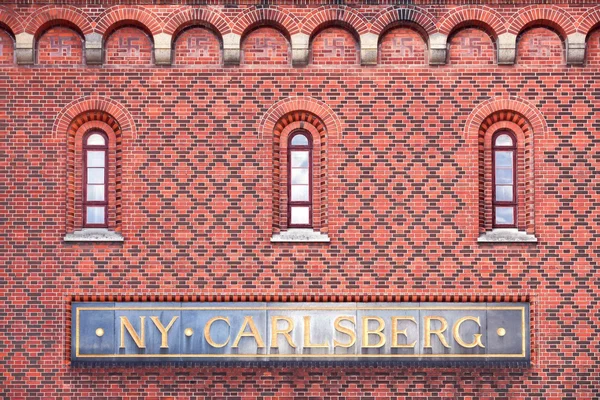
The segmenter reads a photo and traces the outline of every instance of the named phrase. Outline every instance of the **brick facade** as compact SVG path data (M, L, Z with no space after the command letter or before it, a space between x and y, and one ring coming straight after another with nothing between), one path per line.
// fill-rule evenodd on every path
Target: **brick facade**
M0 333L0 395L7 398L153 398L356 397L451 398L597 398L600 394L600 334L599 201L599 148L600 5L568 0L525 5L507 0L475 4L446 0L402 6L367 1L332 5L282 0L259 6L249 1L195 5L185 2L71 0L67 2L3 3L0 7L0 182L0 296L4 321ZM531 303L532 363L528 368L495 367L459 368L327 366L280 367L202 366L73 367L69 362L71 301L102 301L527 301ZM65 242L64 237L83 228L81 137L92 129L100 129L109 136L109 230L123 234L124 242ZM490 137L500 129L510 129L518 138L518 230L538 240L526 243L481 243L477 239L492 230ZM287 231L287 136L301 127L313 136L313 229L330 238L330 243L271 243L272 235Z

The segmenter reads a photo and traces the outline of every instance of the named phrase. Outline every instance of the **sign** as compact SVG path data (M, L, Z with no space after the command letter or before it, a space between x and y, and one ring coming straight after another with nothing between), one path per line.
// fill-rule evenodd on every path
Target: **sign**
M122 363L130 362L245 361L270 363L276 361L384 362L422 364L453 363L483 364L513 362L530 363L529 303L128 303L117 303L72 303L72 360L76 362L99 362Z

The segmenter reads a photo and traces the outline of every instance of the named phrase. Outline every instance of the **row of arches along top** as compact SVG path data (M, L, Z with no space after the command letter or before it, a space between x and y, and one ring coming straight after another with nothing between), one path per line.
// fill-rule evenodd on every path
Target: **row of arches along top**
M94 21L80 9L66 5L41 7L24 20L12 10L0 6L0 27L13 38L15 58L18 64L35 64L37 43L47 30L58 25L70 29L82 36L85 62L89 65L104 63L106 42L113 33L123 27L132 26L142 30L150 37L154 63L161 65L171 65L177 38L190 27L197 26L210 28L219 40L224 64L239 64L242 56L242 46L244 39L258 28L268 26L279 30L287 40L293 65L299 66L309 64L312 42L324 29L334 26L350 32L356 41L360 63L364 65L377 64L382 38L394 28L405 26L415 30L422 37L426 47L426 57L429 64L445 64L448 58L450 39L463 28L473 27L484 31L493 40L496 62L500 64L515 64L519 36L532 28L543 27L556 32L562 42L565 62L569 64L584 64L587 40L600 23L600 6L589 9L576 20L563 9L555 6L535 5L524 7L507 19L494 9L484 6L463 6L454 8L437 21L427 10L417 7L389 7L381 10L370 20L357 10L347 6L325 6L312 10L306 17L300 18L284 8L273 6L248 8L232 19L215 8L184 7L174 11L165 18L160 18L149 9L139 6L115 6L106 10Z

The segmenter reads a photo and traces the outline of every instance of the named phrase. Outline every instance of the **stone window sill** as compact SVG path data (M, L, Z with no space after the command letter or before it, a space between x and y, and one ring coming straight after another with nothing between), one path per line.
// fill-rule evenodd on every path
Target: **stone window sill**
M538 241L535 236L522 231L518 231L517 229L505 228L498 228L491 231L481 235L478 239L478 243L535 243Z
M316 243L329 243L330 239L327 235L311 229L289 229L289 230L275 234L271 237L271 242L278 243L293 242Z
M123 236L116 232L103 228L86 228L70 233L66 234L63 240L66 242L123 242L124 240Z

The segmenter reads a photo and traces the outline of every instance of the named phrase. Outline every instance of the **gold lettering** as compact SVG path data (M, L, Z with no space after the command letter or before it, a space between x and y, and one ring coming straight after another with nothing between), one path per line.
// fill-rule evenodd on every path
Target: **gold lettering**
M240 341L242 337L253 337L256 341L259 348L263 348L264 344L263 340L258 331L253 320L252 316L246 316L243 323L241 328L233 344L232 348L237 348ZM246 327L250 327L250 332L245 332Z
M164 327L157 316L153 316L149 318L153 321L153 322L161 334L161 348L169 348L168 345L168 332L175 322L177 320L178 316L174 316L166 328Z
M444 347L450 348L443 334L443 333L448 327L447 321L443 317L435 316L424 316L425 343L424 348L432 348L431 343L431 336L432 334L437 336ZM437 320L441 322L442 326L439 330L431 330L431 320Z
M460 319L454 324L453 329L453 336L456 342L461 346L465 348L473 348L477 346L482 347L480 348L485 348L481 341L482 334L474 334L474 341L471 343L465 343L460 336L459 331L461 324L466 321L472 321L476 322L479 327L481 327L479 317L466 316Z
M126 329L136 344L138 348L145 348L145 316L140 316L140 324L141 330L139 336L126 316L120 316L121 323L120 328L120 335L121 343L120 348L125 348L125 329Z
M341 325L341 321L346 320L351 322L355 325L354 317L346 316L340 316L335 319L334 324L334 329L339 332L347 335L351 338L349 343L341 343L334 339L334 347L348 348L354 345L356 341L356 335L355 331L348 328L346 328Z
M383 319L379 317L371 316L363 317L363 348L378 348L383 346L386 341L385 336L382 332L385 327L385 323ZM369 335L375 335L379 336L379 342L374 345L369 345ZM369 321L378 321L378 327L372 331L368 329Z
M228 335L227 339L224 343L220 344L215 343L210 334L210 330L212 325L215 321L221 320L226 322L229 327L230 327L229 319L220 315L209 320L206 324L204 328L204 336L208 344L216 348L221 348L225 346L226 346L230 339L230 335Z
M329 347L327 341L325 343L319 344L312 344L310 338L310 316L305 316L303 317L304 323L304 347L307 348L327 348Z
M271 348L278 348L278 343L277 339L279 334L283 335L286 339L288 343L292 348L296 348L296 346L291 338L290 333L294 328L294 323L292 319L287 317L277 316L273 316L271 320ZM278 320L286 321L288 325L287 328L281 329L278 328Z
M416 324L415 318L411 316L393 316L392 319L392 343L391 348L414 348L417 342L416 341L410 344L398 344L398 335L404 335L408 340L407 333L407 329L398 330L398 321L411 321Z

